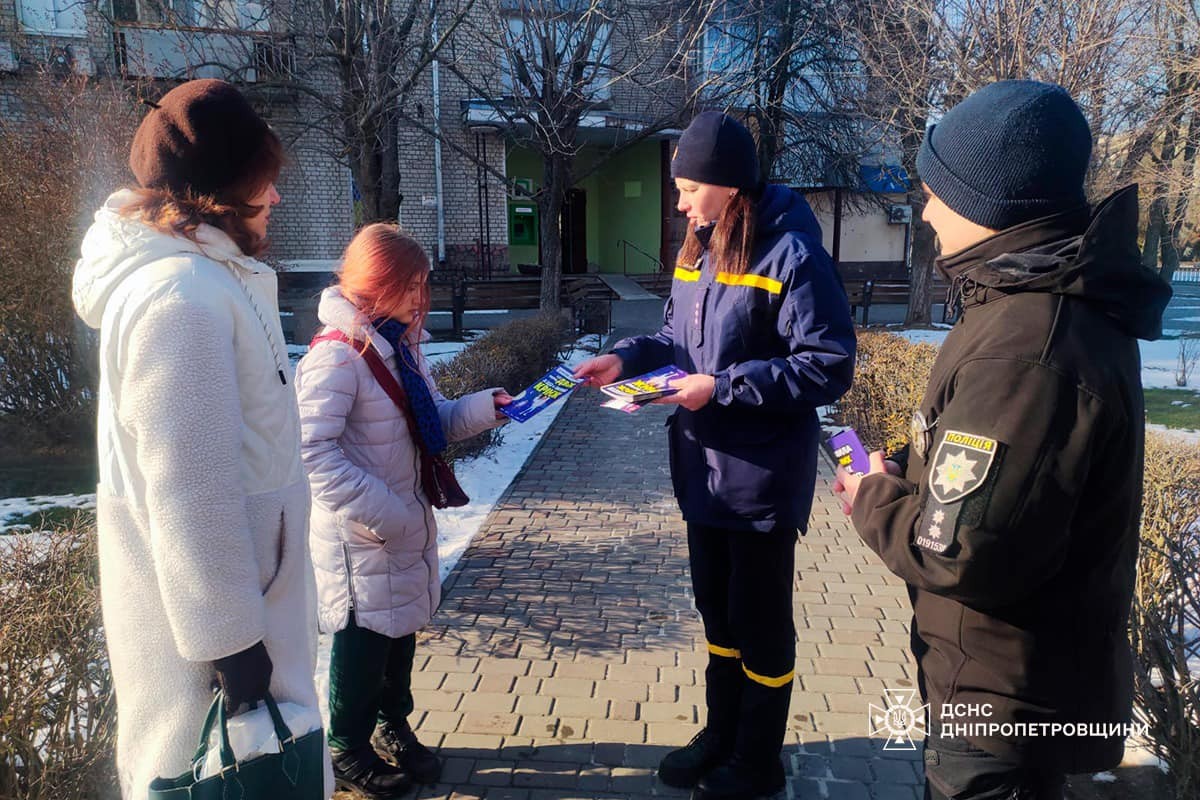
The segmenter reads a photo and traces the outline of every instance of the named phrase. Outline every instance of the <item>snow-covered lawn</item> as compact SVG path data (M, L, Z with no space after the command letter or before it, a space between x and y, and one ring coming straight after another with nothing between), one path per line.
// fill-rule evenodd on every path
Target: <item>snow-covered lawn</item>
M1142 383L1144 388L1182 388L1176 386L1175 377L1179 354L1179 342L1176 337L1149 342L1139 341L1142 363ZM949 332L948 328L920 329L909 329L887 327L878 329L896 334L916 343L928 343L938 347L942 344ZM1191 376L1188 387L1200 389L1200 367Z
M95 508L96 494L80 494L78 495L51 495L17 498L0 498L0 532L4 531L11 521L41 511L49 511L56 508L70 508L84 510L91 510Z

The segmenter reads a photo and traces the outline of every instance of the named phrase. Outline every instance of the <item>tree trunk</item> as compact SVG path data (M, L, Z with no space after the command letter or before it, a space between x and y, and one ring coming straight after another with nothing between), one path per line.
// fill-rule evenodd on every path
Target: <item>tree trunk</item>
M545 158L542 191L538 198L539 213L541 221L539 235L541 250L541 309L547 311L558 311L561 307L562 246L561 239L560 216L571 184L569 156L553 155Z
M910 283L909 303L905 321L905 325L929 325L931 321L931 311L934 262L936 257L936 239L934 231L921 217L925 201L923 193L918 190L909 192L908 201L912 208L912 216L909 259L910 273L909 277Z
M375 159L380 164L379 187L379 195L377 203L378 221L396 222L399 217L399 190L400 180L399 157L399 123L396 115L389 113L383 123L380 137L375 140L380 150Z
M1165 199L1160 195L1152 201L1148 214L1148 220L1142 254L1142 264L1151 269L1156 269L1158 264L1158 256L1161 246L1165 225Z
M1159 273L1169 284L1172 280L1174 274L1180 263L1180 256L1179 249L1170 229L1168 229L1161 242L1161 265Z

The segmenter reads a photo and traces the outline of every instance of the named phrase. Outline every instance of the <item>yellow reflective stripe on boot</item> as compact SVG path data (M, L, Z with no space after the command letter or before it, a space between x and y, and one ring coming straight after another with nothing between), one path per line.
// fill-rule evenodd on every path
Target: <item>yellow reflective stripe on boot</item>
M763 676L752 671L743 664L743 669L748 678L756 682L771 688L778 688L787 685L794 679L795 671L793 670L782 676L774 677Z
M721 647L708 642L708 651L712 654L723 657L740 659L741 655L740 651L736 649Z

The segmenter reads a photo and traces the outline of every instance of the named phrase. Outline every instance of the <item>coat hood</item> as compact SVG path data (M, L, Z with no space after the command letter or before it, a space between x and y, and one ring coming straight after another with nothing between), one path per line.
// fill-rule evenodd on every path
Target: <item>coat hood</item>
M352 339L359 340L368 339L383 359L394 355L394 349L390 343L377 332L370 319L349 299L343 294L340 286L334 285L322 290L318 307L318 319L322 324L340 331ZM423 327L417 335L418 342L423 343L433 338Z
M202 224L196 231L197 241L159 231L137 220L121 216L120 210L134 200L134 192L122 190L111 195L95 214L94 222L85 235L81 248L81 257L76 265L73 278L72 297L77 312L86 324L93 328L99 328L109 300L118 286L139 268L160 259L183 254L195 254L228 264L235 264L253 273L267 269L261 263L244 255L231 238L215 227Z
M986 302L990 297L1025 292L1044 292L1076 297L1102 310L1122 331L1137 338L1151 340L1161 337L1163 313L1172 295L1171 287L1155 272L1142 264L1137 244L1138 194L1136 184L1119 191L1100 203L1088 217L1085 208L1032 221L1001 232L960 253L939 260L938 266L963 296L964 306Z
M803 196L789 188L778 184L767 184L757 206L758 236L776 235L789 232L804 233L814 238L817 242L821 242L821 232L819 224L812 210Z

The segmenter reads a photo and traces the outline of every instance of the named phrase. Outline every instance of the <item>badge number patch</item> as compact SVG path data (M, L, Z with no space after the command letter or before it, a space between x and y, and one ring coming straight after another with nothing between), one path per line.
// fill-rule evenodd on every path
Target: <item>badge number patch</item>
M998 442L994 439L958 431L946 431L934 455L929 473L929 486L933 498L943 505L958 502L983 486L996 456Z

